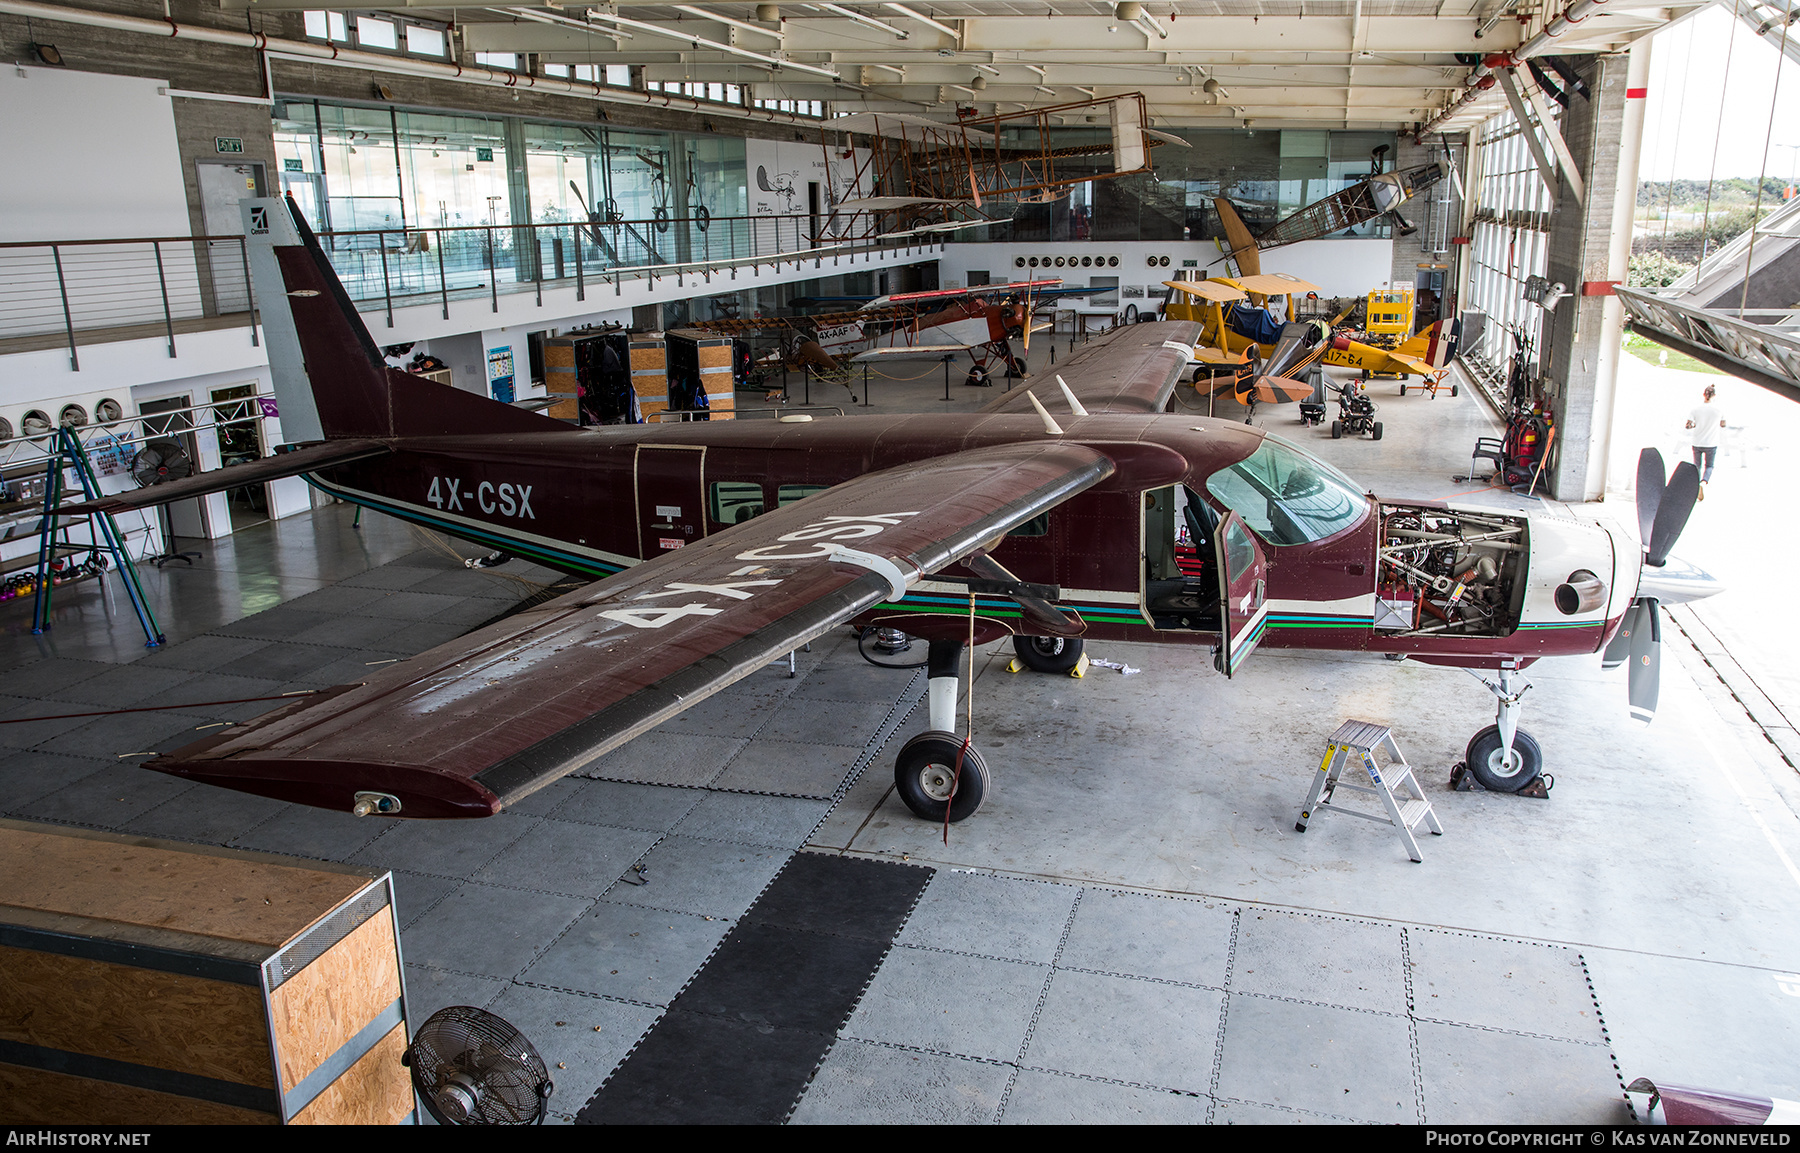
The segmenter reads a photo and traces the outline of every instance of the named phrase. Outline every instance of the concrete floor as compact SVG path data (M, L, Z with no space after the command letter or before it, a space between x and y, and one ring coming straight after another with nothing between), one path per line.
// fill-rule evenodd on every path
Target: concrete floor
M1445 789L1448 767L1493 713L1490 694L1462 672L1358 658L1262 651L1229 683L1195 651L1109 644L1092 652L1142 670L1130 677L1096 667L1083 679L1007 673L1004 645L977 654L974 734L996 777L983 811L948 832L913 819L891 794L893 752L922 722L920 678L863 664L844 635L824 638L799 657L799 677L774 667L496 819L438 824L360 820L198 786L132 768L140 753L187 743L198 726L259 712L261 704L0 726L0 810L6 815L342 861L395 871L412 1020L452 1003L484 1005L517 1023L555 1067L554 1120L569 1121L622 1064L797 851L931 866L936 872L790 1111L794 1122L1615 1122L1629 1120L1621 1084L1638 1076L1800 1099L1792 1042L1800 1016L1800 928L1788 913L1800 891L1800 777L1681 630L1667 629L1661 712L1650 729L1627 719L1623 673L1602 674L1595 658L1534 665L1523 723L1542 743L1557 785L1547 801ZM113 585L64 590L51 634L31 636L28 602L0 604L0 720L100 707L213 701L332 684L460 634L554 575L522 564L472 573L409 527L337 506L205 544L199 565L144 574L172 643L147 651ZM1481 488L1449 481L1493 418L1470 397L1401 397L1377 384L1385 439L1335 441L1275 408L1257 418L1389 495L1446 498ZM1391 831L1361 821L1316 820L1304 836L1292 829L1328 733L1348 716L1391 724L1446 828L1412 864ZM975 408L992 394L953 383L947 406L941 377L876 382L876 406ZM1522 508L1510 492L1472 498Z

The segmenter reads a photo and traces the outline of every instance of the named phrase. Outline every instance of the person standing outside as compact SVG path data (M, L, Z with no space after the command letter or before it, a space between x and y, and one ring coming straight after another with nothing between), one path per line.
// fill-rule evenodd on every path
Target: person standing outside
M1685 427L1690 431L1693 458L1696 469L1700 470L1700 499L1704 499L1705 486L1710 480L1716 454L1725 424L1725 417L1721 408L1713 404L1717 388L1709 384L1704 390L1702 403L1691 411Z

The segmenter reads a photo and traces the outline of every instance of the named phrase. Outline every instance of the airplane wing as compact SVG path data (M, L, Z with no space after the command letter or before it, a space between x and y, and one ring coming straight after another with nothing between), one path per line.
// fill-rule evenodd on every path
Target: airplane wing
M1425 361L1406 355L1390 351L1386 354L1390 361L1397 362L1405 366L1410 374L1425 377L1431 376L1438 371Z
M863 350L850 357L853 362L888 359L910 359L933 356L945 356L966 351L974 345L902 345L877 347Z
M1246 299L1247 293L1233 286L1213 280L1203 281L1168 281L1162 282L1164 286L1188 295L1219 303L1226 303Z
M391 450L385 442L366 439L328 441L259 459L89 501L59 507L57 515L77 515L91 513L110 513L152 507L171 502L264 482L387 453Z
M305 699L146 763L146 767L211 784L325 808L353 810L359 792L394 798L403 817L489 816L879 603L1016 526L1112 475L1113 461L1086 446L1056 442L977 449L871 473L701 540L370 675L368 681Z
M1071 358L1055 367L1088 413L1132 413L1161 412L1190 361L1202 329L1195 322L1173 321L1121 326L1087 344ZM1027 388L1014 388L981 409L985 412L1032 412ZM1061 394L1053 385L1038 398L1055 413Z

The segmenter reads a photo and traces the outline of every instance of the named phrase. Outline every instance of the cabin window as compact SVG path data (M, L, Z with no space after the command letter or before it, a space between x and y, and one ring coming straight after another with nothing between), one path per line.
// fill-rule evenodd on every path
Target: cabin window
M727 526L741 523L765 512L765 501L762 485L752 482L718 481L710 486L709 507L712 521Z
M1314 542L1355 526L1367 513L1367 501L1353 482L1333 468L1274 437L1266 437L1260 447L1247 458L1216 472L1205 481L1208 492L1223 506L1237 513L1256 535L1276 546Z
M793 484L791 485L781 485L778 490L778 507L784 507L815 493L825 490L829 486L823 485Z

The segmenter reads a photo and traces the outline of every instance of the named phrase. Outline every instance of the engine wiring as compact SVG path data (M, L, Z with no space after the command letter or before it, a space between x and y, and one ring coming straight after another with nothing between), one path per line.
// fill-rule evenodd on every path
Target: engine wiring
M1506 636L1517 626L1514 589L1521 574L1526 547L1526 526L1522 518L1413 506L1385 506L1378 551L1379 573L1375 629L1401 635L1443 634L1478 636Z

